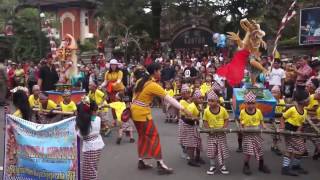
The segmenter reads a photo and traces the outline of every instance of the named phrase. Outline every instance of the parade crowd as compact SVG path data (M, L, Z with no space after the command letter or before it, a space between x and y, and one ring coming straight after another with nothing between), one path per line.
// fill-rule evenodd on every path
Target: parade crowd
M152 158L156 160L159 174L173 174L173 169L168 167L163 160L159 135L153 120L161 121L151 115L151 109L161 107L166 114L165 123L177 123L178 141L187 164L194 167L199 167L205 163L204 156L209 158L211 164L206 174L211 175L218 173L226 174L230 173L225 162L229 155L227 137L225 133L208 133L206 142L200 135L199 127L218 129L228 128L229 123L232 118L230 100L232 96L232 88L223 77L217 75L215 70L229 61L225 55L197 50L179 50L167 56L147 54L139 59L132 59L132 63L125 63L122 58L106 60L103 54L89 64L79 62L77 75L68 80L73 88L63 91L63 101L59 104L48 98L46 91L56 90L56 85L64 82L63 72L57 67L54 59L49 55L37 64L30 60L26 60L22 62L0 61L0 105L5 106L10 102L6 100L11 96L15 110L7 111L16 116L35 123L45 124L55 122L62 113L63 117L76 115L76 130L83 140L82 179L97 179L98 163L104 143L101 136L108 136L112 130L117 129L118 137L115 144L121 145L127 136L130 143L135 143L134 132L135 128L138 135L138 169L143 170L153 168L144 160ZM239 128L248 129L265 129L272 128L267 124L277 124L273 128L277 131L309 132L305 121L309 118L319 127L320 123L320 96L319 77L320 63L318 59L312 60L310 56L303 55L299 57L293 57L291 61L284 61L279 58L271 65L271 57L262 57L260 63L269 70L269 74L261 73L256 80L258 86L269 89L277 101L276 116L266 124L262 111L256 105L256 95L250 91L244 95L245 109L241 110L239 117L234 117L239 124ZM306 149L306 141L311 140L314 146L313 160L317 160L320 156L320 139L289 136L272 135L273 143L271 149L275 154L283 156L282 175L296 176L309 173L303 167L301 162L303 157L311 153L311 149ZM254 158L258 161L259 171L266 173L271 173L263 156L263 139L260 133L238 133L238 152L244 153L243 167L242 172L247 175L251 175L250 158ZM74 90L84 90L86 94L78 104L70 100ZM249 79L249 72L245 70L245 78L239 88L243 87ZM280 149L279 143L285 143L285 149ZM203 151L203 143L207 143L207 150ZM110 111L113 118L107 119ZM130 116L132 120L127 120Z

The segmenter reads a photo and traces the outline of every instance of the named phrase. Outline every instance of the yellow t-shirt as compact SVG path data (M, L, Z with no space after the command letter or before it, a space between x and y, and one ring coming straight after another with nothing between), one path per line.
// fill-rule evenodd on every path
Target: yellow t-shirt
M193 103L189 104L189 106L187 108L188 111L192 113L193 117L199 117L200 116L200 112L195 104L196 103Z
M141 102L147 105L148 107L139 106L139 105L133 103L131 106L132 119L135 121L139 121L142 122L152 119L151 112L150 104L151 104L154 97L157 96L162 98L166 96L165 90L157 83L153 80L149 80L149 81L145 83L143 90L139 93L134 95L133 99Z
M57 104L53 101L52 100L48 100L47 107L45 108L43 108L41 102L40 105L40 109L51 110L53 110L57 108Z
M179 101L179 102L184 109L187 109L190 104L190 103L183 99ZM184 115L184 112L180 111L180 114L183 115Z
M22 118L22 114L20 110L19 109L17 110L13 113L13 116L17 117Z
M316 106L318 106L318 102L319 101L315 100L314 95L313 93L311 96L310 94L310 100L308 106L306 108L307 110L311 110L312 109Z
M108 112L109 108L107 107L102 108L101 109L99 108L100 109L96 112L104 112L104 113ZM107 101L105 100L99 105L102 106L108 105Z
M285 111L286 107L285 108L285 103L284 99L280 99L278 102L278 104L281 106L276 106L275 111L275 113L283 113Z
M205 109L204 113L203 118L204 121L208 122L209 127L212 128L222 128L224 127L225 119L226 121L229 117L229 115L228 113L224 107L220 106L220 111L216 114L215 114L211 112L209 107Z
M316 117L319 121L320 119L320 107L318 107L316 111Z
M122 80L123 76L123 72L120 70L117 72L109 72L109 71L105 73L105 80L109 81L113 81Z
M123 102L119 102L120 101L116 102L113 102L109 104L110 107L115 110L117 120L120 122L121 122L121 116L123 112L126 108L126 104Z
M97 89L96 90L93 94L90 90L88 95L91 101L95 101L97 105L101 105L105 100L105 95L101 90Z
M200 87L200 89L202 96L205 96L207 92L211 89L211 85L206 83L207 82L203 83Z
M245 127L258 127L261 123L263 120L263 115L260 109L256 108L256 110L255 114L251 114L253 115L247 113L245 109L242 109L240 113L240 118L239 116L241 124Z
M33 94L31 95L30 95L28 99L30 107L33 108L41 106L40 105L40 99L39 98L37 99L36 100Z
M62 112L75 112L77 109L76 105L72 100L69 104L65 104L62 102L64 101L60 102L60 106L62 110Z
M174 94L174 90L172 89L166 90L165 88L166 95L170 95L168 96L172 97L176 94Z
M297 110L295 106L290 108L284 113L283 112L283 116L286 121L287 122L291 124L291 125L298 126L298 127L302 126L307 117L307 111L308 110L304 109L304 113L302 114L300 114Z

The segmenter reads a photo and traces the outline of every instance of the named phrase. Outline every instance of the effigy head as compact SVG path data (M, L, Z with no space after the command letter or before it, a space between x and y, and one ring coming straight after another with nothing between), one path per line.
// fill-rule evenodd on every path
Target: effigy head
M75 40L73 36L69 34L66 34L64 38L64 40L67 48L68 47L70 49L77 49L77 45Z
M258 49L262 44L266 49L263 39L263 38L266 34L265 33L260 27L260 24L253 20L249 20L245 18L240 21L240 24L243 30L246 31L246 36L244 40L243 40L245 44L254 49Z

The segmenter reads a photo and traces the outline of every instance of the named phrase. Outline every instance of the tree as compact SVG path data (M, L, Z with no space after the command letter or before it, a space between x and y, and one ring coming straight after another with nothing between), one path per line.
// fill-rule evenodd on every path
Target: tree
M13 39L12 45L13 57L14 58L19 61L26 59L30 59L39 60L44 57L42 55L46 54L49 50L49 43L48 39L45 34L41 31L40 26L39 17L39 13L37 9L29 8L20 11L12 18L15 35L11 38Z

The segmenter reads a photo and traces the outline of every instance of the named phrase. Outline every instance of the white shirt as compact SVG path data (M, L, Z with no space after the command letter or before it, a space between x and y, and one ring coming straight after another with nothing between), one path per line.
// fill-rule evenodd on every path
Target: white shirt
M269 75L269 84L275 86L275 85L280 86L281 86L281 80L285 78L285 71L281 68L277 68L279 69L272 68L272 70L270 74Z
M105 145L100 134L101 124L101 118L97 116L96 116L95 120L91 121L91 128L89 133L88 136L97 136L97 138L93 138L93 139L89 141L85 141L84 139L83 143L82 152L93 151L99 150L103 148ZM81 137L79 130L78 133Z
M320 36L320 28L317 28L314 33L314 36Z

